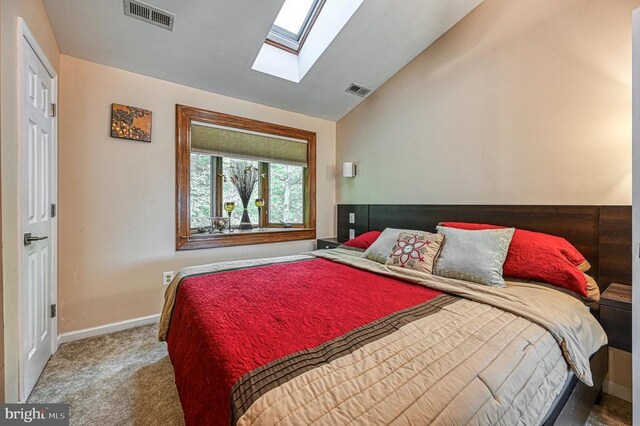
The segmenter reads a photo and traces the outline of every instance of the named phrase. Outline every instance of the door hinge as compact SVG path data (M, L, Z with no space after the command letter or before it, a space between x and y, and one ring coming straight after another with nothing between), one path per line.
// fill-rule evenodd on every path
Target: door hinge
M55 318L57 315L57 305L55 304L51 304L51 318Z
M57 217L56 216L56 204L52 203L51 206L51 218Z
M51 117L56 117L57 111L56 105L57 104L53 103L51 105Z

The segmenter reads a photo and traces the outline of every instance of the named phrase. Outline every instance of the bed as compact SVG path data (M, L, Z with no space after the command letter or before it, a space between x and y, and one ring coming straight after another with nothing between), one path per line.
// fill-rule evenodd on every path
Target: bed
M561 424L580 420L601 388L606 368L606 337L593 314L578 300L556 290L523 282L508 282L507 289L496 289L460 280L394 270L361 257L360 253L346 247L278 258L218 263L188 268L178 274L166 292L159 337L166 340L187 424L237 424L241 425L280 424Z

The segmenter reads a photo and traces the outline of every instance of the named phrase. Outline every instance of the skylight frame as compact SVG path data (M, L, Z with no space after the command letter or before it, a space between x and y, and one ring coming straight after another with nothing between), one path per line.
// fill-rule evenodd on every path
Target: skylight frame
M274 24L271 29L265 41L268 44L294 54L297 55L302 48L307 37L324 5L326 0L314 0L312 7L309 10L299 33L299 34L293 33Z

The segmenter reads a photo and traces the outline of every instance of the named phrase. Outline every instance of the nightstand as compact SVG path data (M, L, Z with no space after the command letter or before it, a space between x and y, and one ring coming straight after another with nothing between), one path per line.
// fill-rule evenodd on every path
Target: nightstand
M342 244L337 241L337 238L320 238L322 239L317 239L317 249L331 249L336 248Z
M624 351L631 352L632 342L631 330L632 324L631 318L632 316L632 289L630 285L613 283L601 294L600 305L600 322L608 337L610 347L616 348Z

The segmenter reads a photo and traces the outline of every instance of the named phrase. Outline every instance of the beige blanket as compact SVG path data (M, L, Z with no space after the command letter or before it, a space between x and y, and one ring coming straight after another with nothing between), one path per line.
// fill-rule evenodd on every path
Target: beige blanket
M304 255L206 265L181 271L167 289L159 334L161 340L166 339L178 284L187 276L320 257L366 270L411 281L458 297L444 295L418 309L421 313L403 312L412 318L402 323L397 317L392 327L382 331L376 329L386 324L374 324L315 349L324 355L318 358L310 351L294 354L248 374L239 381L232 396L235 420L241 425L304 424L426 424L539 424L566 381L569 366L583 382L592 385L589 357L606 342L606 335L595 319L581 302L563 293L533 284L508 282L506 290L389 267L360 257L360 253L345 249L315 251ZM314 359L326 359L327 353L335 353L330 362L314 363Z
M474 283L414 272L406 269L390 267L361 257L359 253L352 250L338 248L331 250L318 250L310 254L381 274L405 279L441 291L493 306L525 318L541 326L552 334L562 349L565 359L578 378L589 386L593 385L589 361L589 357L607 342L607 337L601 326L583 303L567 294L535 284L507 281L507 288L495 288Z
M333 360L297 375L280 380L280 370L300 370L310 353L288 358L281 368L267 365L266 384L275 382L279 384L252 401L246 411L240 411L238 425L341 425L351 424L372 425L407 424L454 425L540 425L567 378L568 370L560 349L553 337L541 327L525 319L493 307L464 299L458 299L431 314L410 322L397 330ZM253 391L262 392L261 372L253 372L245 378ZM341 344L340 339L326 346L325 351ZM237 389L231 399L242 394Z

